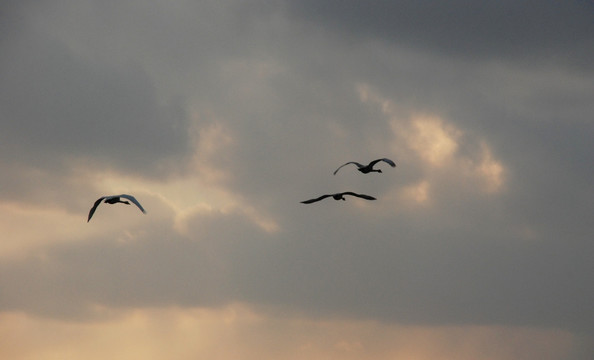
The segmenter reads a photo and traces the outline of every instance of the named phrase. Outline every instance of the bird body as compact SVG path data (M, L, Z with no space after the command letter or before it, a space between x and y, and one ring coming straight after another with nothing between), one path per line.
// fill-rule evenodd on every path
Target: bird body
M343 167L349 164L353 164L357 166L358 170L362 173L366 174L371 172L375 172L382 173L381 169L375 169L373 168L375 164L381 161L388 163L391 167L396 167L396 164L391 160L387 158L381 158L370 162L369 164L365 165L361 164L357 162L353 161L348 162L342 165L337 169L335 170L334 175Z
M143 213L147 213L146 212L140 203L136 199L134 196L129 195L125 194L120 194L122 195L117 195L103 196L96 200L92 208L90 209L87 222L89 222L95 211L102 201L105 203L110 204L122 203L130 206L130 202L120 199L123 198L128 199L140 209Z
M329 194L323 195L317 198L307 200L300 202L306 204L310 204L324 199L328 197L332 197L335 200L341 200L345 201L344 195L349 195L361 198L368 200L376 200L376 198L368 195L363 194L359 194L352 192L341 192L343 193Z

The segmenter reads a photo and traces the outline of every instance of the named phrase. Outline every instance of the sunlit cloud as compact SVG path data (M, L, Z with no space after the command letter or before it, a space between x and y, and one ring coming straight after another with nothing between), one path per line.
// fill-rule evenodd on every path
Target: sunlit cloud
M0 226L4 240L0 242L0 257L10 257L21 256L36 248L59 242L71 242L80 240L80 235L85 233L89 236L92 232L85 229L86 219L83 214L79 217L74 214L63 211L57 208L48 208L16 203L0 203Z
M378 105L382 113L391 117L396 116L396 104L392 101L386 98L367 84L357 84L356 89L358 93L360 101L364 103L368 103Z
M461 178L461 183L465 183L469 180L474 181L477 187L486 193L495 193L501 190L505 183L505 168L502 162L496 158L486 141L474 135L467 135L480 144L475 150L477 154L463 153L459 151L465 135L464 131L438 115L417 111L407 112L400 110L397 104L369 86L364 84L359 84L356 89L362 102L370 105L379 107L389 123L394 135L393 152L406 160L411 164L417 159L419 164L425 169L424 179L416 184L407 186L403 191L406 197L418 203L427 203L430 198L429 190L432 184L440 180L440 175L448 173L452 176Z
M119 205L101 205L91 221L87 222L88 212L96 198L89 198L88 207L83 209L79 212L67 211L58 207L48 208L44 206L34 206L24 203L6 203L0 204L0 227L7 238L0 245L0 257L18 257L37 252L37 250L60 244L73 243L80 243L99 236L110 237L122 242L129 242L142 237L141 225L147 218L135 207L130 207ZM162 206L152 207L152 200L147 207L151 210Z
M216 120L217 118L215 114L207 112L207 117L213 122L197 131L198 134L195 141L196 145L193 160L193 166L202 181L208 184L219 184L228 180L231 175L229 171L230 151L233 151L236 142L232 134L230 129L221 122ZM199 119L199 115L195 115L195 119Z
M408 137L408 144L423 160L432 166L437 167L443 166L452 160L458 147L457 139L461 136L460 131L444 123L445 122L436 116L420 115L414 115L411 120L411 128Z
M249 204L241 194L235 194L227 185L228 181L232 175L230 171L230 163L231 153L234 149L235 140L229 128L219 121L215 121L208 125L194 132L196 147L191 168L182 176L176 176L168 179L155 181L114 172L100 172L95 174L94 178L95 188L101 189L106 194L133 192L143 204L142 194L149 201L156 202L152 207L150 202L144 206L152 217L165 218L172 217L175 230L182 234L187 234L187 221L195 217L216 213L221 214L240 213L263 230L270 233L279 231L279 224L269 215ZM199 118L196 114L194 120L198 122Z
M403 189L403 193L405 198L410 200L410 201L420 205L427 204L430 200L430 185L428 181L424 180L419 183L408 186Z
M500 161L496 160L492 154L488 146L483 142L481 146L482 155L479 163L476 167L478 174L483 178L486 191L491 193L500 190L504 183L504 168Z
M340 319L316 319L287 316L278 317L256 312L240 303L216 309L196 308L142 308L116 311L102 321L82 322L69 322L36 317L20 313L0 313L0 357L17 360L26 359L112 359L116 360L173 358L182 360L200 358L235 359L262 359L269 358L322 360L331 358L384 360L391 359L409 359L428 360L438 358L512 360L520 358L545 360L567 358L580 340L566 332L558 330L486 326L454 326L436 327L388 325L375 322Z
M221 216L238 215L250 221L263 231L267 233L274 233L280 230L280 225L271 217L264 214L253 207L248 205L243 205L240 203L234 202L222 207L205 203L200 203L193 207L187 208L176 215L174 226L175 230L184 235L189 235L189 223L200 217L207 218L214 216Z

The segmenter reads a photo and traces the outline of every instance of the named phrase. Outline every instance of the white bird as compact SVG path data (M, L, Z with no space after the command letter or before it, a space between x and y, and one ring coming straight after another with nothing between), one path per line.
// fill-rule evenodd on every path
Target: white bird
M359 171L365 174L372 172L376 172L381 173L383 172L379 169L373 169L373 166L377 163L381 161L383 161L387 163L392 167L396 167L396 164L391 160L387 158L382 158L370 162L369 164L365 165L359 163L354 161L348 162L342 165L336 170L335 169L334 175L344 166L350 164L354 164L358 167L358 171Z
M319 201L328 197L332 197L336 200L346 200L343 195L350 195L354 196L368 200L376 200L376 198L368 195L363 194L359 194L352 192L341 192L343 193L329 194L323 195L317 198L311 199L304 201L300 202L306 204L310 204Z
M104 196L95 201L95 202L89 213L87 223L90 220L99 205L103 201L104 203L111 204L121 203L125 204L130 205L130 202L126 201L122 201L121 198L124 198L129 200L133 203L144 213L147 213L144 209L134 196L129 195L125 194L119 195Z

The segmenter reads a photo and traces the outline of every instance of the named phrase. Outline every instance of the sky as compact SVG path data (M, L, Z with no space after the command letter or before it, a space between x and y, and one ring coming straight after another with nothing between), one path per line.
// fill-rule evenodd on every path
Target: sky
M585 0L555 1L417 1L285 0L139 1L58 0L54 1L4 1L0 7L0 286L0 359L360 359L587 360L594 354L594 221L594 62L594 2ZM121 204L100 206L89 223L86 217L96 198L115 194L133 194L148 212ZM368 162L386 156L398 165L377 164L383 173L361 174L350 164L333 176L334 169L349 161ZM376 196L376 202L348 196L346 202L327 199L307 206L300 201L345 190Z

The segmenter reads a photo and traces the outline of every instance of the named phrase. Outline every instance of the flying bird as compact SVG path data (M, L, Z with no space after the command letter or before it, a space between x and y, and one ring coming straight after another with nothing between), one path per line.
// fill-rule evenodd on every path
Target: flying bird
M122 203L125 204L130 205L130 202L120 199L123 198L127 199L134 203L143 213L147 213L144 209L134 196L129 195L125 194L119 195L104 196L95 201L95 202L89 213L87 222L89 222L95 211L102 201L105 203L110 204Z
M396 164L391 160L387 158L382 158L375 160L366 165L361 164L357 162L353 161L348 162L342 165L336 170L335 169L334 175L344 166L349 164L353 164L357 166L359 171L365 174L372 172L376 172L381 173L383 172L379 169L373 169L373 166L377 163L381 161L383 161L387 163L392 167L396 167Z
M346 200L343 195L350 195L354 196L368 200L376 200L376 198L368 195L363 194L359 194L352 192L341 192L343 193L329 194L323 195L317 198L311 199L304 201L300 202L306 204L310 204L319 201L328 197L331 197L336 200Z

